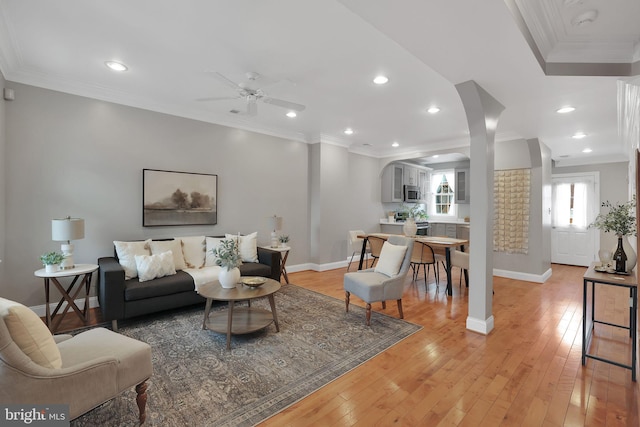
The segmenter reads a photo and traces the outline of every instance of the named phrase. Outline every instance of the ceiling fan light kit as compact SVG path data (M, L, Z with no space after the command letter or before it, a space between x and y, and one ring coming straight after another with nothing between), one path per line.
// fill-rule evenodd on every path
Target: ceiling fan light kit
M243 82L237 83L217 72L213 72L212 74L218 81L237 92L237 96L233 97L210 97L197 99L200 101L215 101L231 99L244 99L247 105L245 114L249 116L255 116L257 113L257 101L283 108L290 110L287 114L288 117L296 117L296 112L300 112L305 110L306 106L293 102L267 96L267 94L260 88L253 88L248 84ZM256 81L261 77L259 73L255 72L246 72L245 77L252 82ZM234 109L230 111L235 114L240 114Z

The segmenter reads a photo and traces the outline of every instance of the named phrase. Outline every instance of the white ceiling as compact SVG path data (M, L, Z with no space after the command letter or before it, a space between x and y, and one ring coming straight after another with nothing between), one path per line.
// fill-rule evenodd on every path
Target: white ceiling
M564 165L626 160L626 152L617 135L617 81L635 73L640 53L640 2L636 0L455 0L304 0L251 1L95 0L0 0L0 69L7 80L309 142L323 141L347 146L352 151L373 156L424 155L469 146L465 114L454 85L473 79L506 107L499 120L497 139L538 138L552 149L552 157ZM288 110L258 101L258 113L254 118L228 112L233 109L245 111L244 99L201 102L198 98L235 96L235 92L211 74L217 71L230 79L263 88L268 96L306 105L294 120L283 115ZM595 9L598 18L589 25L573 26L571 22L576 16ZM111 72L103 63L114 59L126 64L130 70L122 73ZM372 78L381 72L391 79L385 86L374 86ZM561 116L554 110L569 103L578 110ZM246 79L246 72L256 72L264 77L252 83ZM570 137L578 130L589 135L579 141ZM424 111L433 104L442 109L435 115ZM349 126L356 132L348 137L342 131ZM565 74L581 74L585 76L558 76L558 70ZM594 151L588 155L581 152L587 146ZM624 76L596 76L611 73ZM393 140L401 145L392 149Z

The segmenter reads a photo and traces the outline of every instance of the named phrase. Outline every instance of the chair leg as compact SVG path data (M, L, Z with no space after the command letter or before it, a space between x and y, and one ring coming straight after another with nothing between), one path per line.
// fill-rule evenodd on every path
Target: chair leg
M369 326L370 326L371 310L371 305L372 304L368 303L366 305L366 325Z
M401 319L403 319L403 316L402 303L401 299L398 299L397 301L397 305L399 313L400 320Z
M350 296L350 292L346 291L345 292L345 298L346 312L350 311L349 310Z
M350 260L348 264L347 272L349 271L351 263L352 263L354 256L356 252L353 252Z
M139 420L141 426L145 422L146 418L146 412L147 392L146 394L147 387L146 380L141 383L137 385L135 389L137 394L136 401L137 405L139 409Z
M382 301L382 308L385 309L386 309L386 301Z

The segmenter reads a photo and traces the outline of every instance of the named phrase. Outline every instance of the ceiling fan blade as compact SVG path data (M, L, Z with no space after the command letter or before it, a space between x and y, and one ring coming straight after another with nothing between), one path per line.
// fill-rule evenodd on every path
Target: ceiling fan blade
M210 101L227 100L238 99L243 98L240 96L236 96L232 97L208 97L195 99L198 101Z
M288 101L278 99L269 97L265 97L261 98L263 102L273 105L289 109L300 112L305 110L306 106Z
M221 74L217 72L211 72L212 76L222 83L238 92L242 95L246 95L246 90L236 83Z
M257 113L257 104L255 100L250 100L247 104L247 115L250 116L255 116Z

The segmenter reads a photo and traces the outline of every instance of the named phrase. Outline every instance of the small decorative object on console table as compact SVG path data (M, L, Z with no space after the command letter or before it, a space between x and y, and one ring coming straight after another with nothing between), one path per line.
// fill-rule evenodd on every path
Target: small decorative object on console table
M610 209L607 214L599 213L594 222L589 225L589 228L594 227L604 232L614 232L618 237L618 244L614 252L613 260L616 261L616 272L628 272L632 271L636 264L637 256L625 237L631 235L635 236L637 232L635 213L636 201L635 195L633 199L623 204L613 204L608 201L602 202L601 207ZM622 258L625 258L623 262Z
M49 252L40 256L40 259L45 267L46 273L52 273L58 271L60 265L66 257L62 253L53 251L54 252Z
M278 237L280 238L279 239L280 245L282 247L288 246L287 244L289 241L289 236L287 235L282 235Z
M216 248L212 249L212 253L216 258L215 263L222 268L220 272L218 280L223 288L231 289L235 288L241 277L240 271L237 267L241 265L241 259L235 239L225 239L220 242Z

